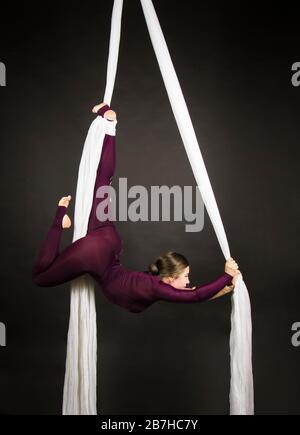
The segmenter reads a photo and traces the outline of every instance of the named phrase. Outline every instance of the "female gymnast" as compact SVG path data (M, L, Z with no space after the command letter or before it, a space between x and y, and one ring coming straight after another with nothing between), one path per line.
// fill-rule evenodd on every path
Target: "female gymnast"
M219 297L232 291L239 275L238 264L231 258L225 264L225 272L212 282L196 287L188 288L190 267L188 262L183 255L170 251L162 255L153 263L149 266L149 270L145 272L128 270L120 263L120 255L123 251L123 243L113 221L109 219L99 220L96 213L97 207L106 198L96 198L96 192L102 186L109 186L112 182L116 165L116 156L115 135L107 124L116 122L116 114L105 102L93 107L93 112L105 119L108 127L104 140L94 188L93 202L89 218L88 228L86 236L77 240L67 247L60 254L59 249L63 229L71 227L71 221L66 212L72 196L64 197L59 201L53 222L42 245L32 271L32 280L40 287L50 287L65 283L85 274L89 274L100 284L106 297L112 302L134 313L140 313L155 302L160 300L183 303L201 302Z

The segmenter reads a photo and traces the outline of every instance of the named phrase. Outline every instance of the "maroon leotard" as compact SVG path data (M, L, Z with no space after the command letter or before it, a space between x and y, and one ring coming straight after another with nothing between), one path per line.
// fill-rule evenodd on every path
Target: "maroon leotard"
M97 206L106 198L96 198L96 193L99 187L110 185L115 172L116 162L115 136L107 134L105 136L95 184L93 202L90 214L87 235L77 240L67 247L60 254L59 249L63 229L62 220L67 211L65 206L57 206L54 220L41 247L32 272L32 280L41 287L52 287L72 280L86 273L90 274L100 285L105 295L111 302L119 305L135 313L139 313L155 302L160 300L183 303L201 302L210 299L226 286L232 284L232 278L229 274L225 273L213 281L192 289L181 290L161 281L160 276L155 276L147 272L133 271L125 268L120 261L120 255L123 250L122 240L113 221L108 219L100 222L96 214ZM105 106L98 111L98 116L103 116L109 107Z

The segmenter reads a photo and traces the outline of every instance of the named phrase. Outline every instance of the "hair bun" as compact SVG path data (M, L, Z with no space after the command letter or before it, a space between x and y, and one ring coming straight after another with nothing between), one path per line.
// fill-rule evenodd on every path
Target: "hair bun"
M159 275L159 271L156 263L152 263L149 267L149 272L153 275Z

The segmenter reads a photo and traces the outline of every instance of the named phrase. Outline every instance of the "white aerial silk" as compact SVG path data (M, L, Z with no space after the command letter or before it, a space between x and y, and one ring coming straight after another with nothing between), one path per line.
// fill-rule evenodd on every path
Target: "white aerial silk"
M72 283L70 324L69 326L63 411L64 414L96 414L96 354L97 350L94 288L90 277L87 275L76 280ZM226 259L230 258L229 246L215 198L199 146L191 120L153 4L151 0L141 0L142 6L151 38L177 124L197 183L223 253ZM246 286L241 277L237 281L232 299L231 333L230 340L231 368L230 415L254 415L254 409L252 363L252 329L250 300ZM74 241L86 234L89 214L92 204L92 198L97 167L102 148L106 121L99 117L91 125L85 144L80 165L75 208L75 220ZM106 90L104 101L110 105L117 67L120 38L123 0L114 0Z
M66 365L63 399L63 415L97 415L97 331L94 284L92 279L88 274L71 281L71 293L70 316L68 335ZM92 207L94 186L98 164L100 160L105 133L114 134L115 123L98 116L92 123L89 129L84 146L79 169L75 205L73 242L80 238L85 236L87 232L89 215ZM116 75L121 29L121 21L123 0L115 0L112 16L112 23L107 72L107 80L104 101L110 106Z
M152 0L141 0L143 10L152 42L177 124L200 192L215 231L225 259L231 258L228 242L212 188L195 133L183 94L175 71L161 27L153 5ZM252 326L250 301L246 286L241 277L237 281L232 299L233 305L231 320L231 335L230 340L231 368L230 415L254 415L254 408L252 364Z

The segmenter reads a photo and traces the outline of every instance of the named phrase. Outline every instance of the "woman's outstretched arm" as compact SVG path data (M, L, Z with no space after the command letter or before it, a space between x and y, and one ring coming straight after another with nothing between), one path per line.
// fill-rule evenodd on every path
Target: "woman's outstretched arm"
M242 276L241 272L237 269L233 270L232 268L231 271L229 266L228 265L228 264L230 261L226 262L226 270L230 271L230 273L232 277L232 281L231 285L227 286L224 287L221 291L211 298L211 299L215 299L223 296L227 294L232 292L234 290L237 280L239 277L239 276L243 277Z
M210 282L192 289L176 289L171 285L163 282L157 277L155 277L154 286L153 285L154 297L158 300L162 300L176 302L202 302L211 299L227 286L230 286L232 282L232 276L225 272L225 273L216 279Z
M209 300L211 300L219 298L227 294L232 292L234 288L234 285L229 285L231 286L226 286L218 293Z

